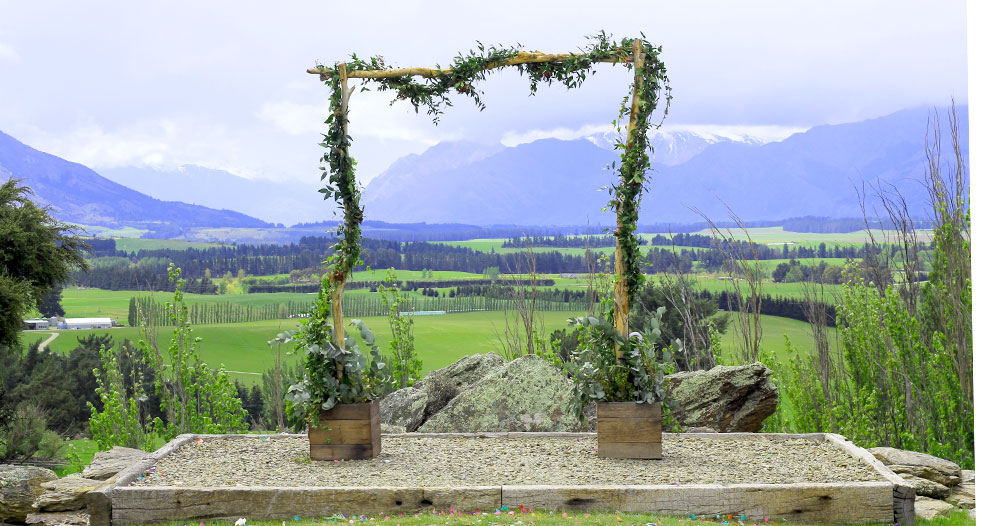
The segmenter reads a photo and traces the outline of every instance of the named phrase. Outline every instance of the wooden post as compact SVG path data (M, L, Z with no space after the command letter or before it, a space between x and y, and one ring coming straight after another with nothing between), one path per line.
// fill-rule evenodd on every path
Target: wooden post
M615 261L615 267L616 281L614 291L614 316L615 328L621 336L627 338L629 333L629 324L628 319L630 307L629 293L625 278L625 271L622 242L619 237L616 242ZM638 119L639 107L641 99L642 71L644 63L644 56L642 52L642 40L634 39L632 50L632 57L635 73L629 124L627 129L626 144L626 151L630 150L635 147L633 133ZM624 352L620 347L615 350L618 363L624 363ZM623 227L623 221L619 210L617 226L620 233ZM622 180L621 184L626 185L637 183Z
M344 348L346 336L343 317L342 300L343 292L352 269L340 269L331 274L331 281L334 286L331 302L331 308L333 320L335 342L340 348ZM343 134L347 136L347 114L349 99L353 89L348 90L348 80L346 68L346 64L340 63L338 67L342 91L341 106L340 111L344 118ZM338 364L338 378L340 375L342 366ZM345 221L349 220L345 216Z

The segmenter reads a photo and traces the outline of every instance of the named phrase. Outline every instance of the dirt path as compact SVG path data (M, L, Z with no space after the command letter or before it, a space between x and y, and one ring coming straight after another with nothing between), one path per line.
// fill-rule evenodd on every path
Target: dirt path
M57 338L60 334L56 332L49 333L50 337L41 343L38 348L38 351L44 351L47 345Z

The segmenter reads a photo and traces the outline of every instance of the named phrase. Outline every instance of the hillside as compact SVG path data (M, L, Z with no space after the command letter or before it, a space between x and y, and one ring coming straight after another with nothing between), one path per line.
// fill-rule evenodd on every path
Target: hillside
M0 131L0 181L12 177L20 179L33 190L38 202L52 206L58 219L79 224L106 226L145 226L168 225L174 228L197 226L238 227L267 227L268 223L241 213L172 201L161 201L105 178L88 167L33 149Z
M751 140L694 144L702 151L673 166L653 161L650 176L650 193L643 198L640 223L670 222L689 223L702 220L691 208L698 208L714 219L726 219L725 202L745 220L765 220L800 216L859 217L861 213L855 186L864 182L870 199L873 185L898 190L908 201L911 213L917 218L928 214L923 184L924 142L929 108L916 108L861 122L816 127L778 142L764 144ZM548 139L506 148L479 150L479 156L455 155L447 166L438 161L456 146L445 142L395 164L370 183L364 197L367 217L394 222L456 222L482 225L503 223L557 225L614 222L610 212L599 212L610 197L605 189L617 180L605 167L618 158L608 142L589 138L570 141ZM967 130L968 108L960 107L959 118ZM963 151L968 151L967 133L963 133Z
M296 181L277 182L264 179L248 179L223 170L217 170L195 165L184 165L174 169L159 169L148 167L127 166L101 170L101 175L111 180L155 198L170 201L181 201L213 208L231 210L263 219L270 222L290 224L300 222L321 220L332 216L333 205L318 193L319 183L312 184Z

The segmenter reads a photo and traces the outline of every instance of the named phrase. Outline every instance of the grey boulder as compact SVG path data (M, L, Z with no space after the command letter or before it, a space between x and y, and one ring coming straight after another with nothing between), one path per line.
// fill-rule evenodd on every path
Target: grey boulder
M401 427L406 431L414 431L424 422L428 396L426 392L414 387L407 387L398 390L381 399L379 404L380 412L380 419L383 424Z
M26 466L0 465L0 522L17 523L24 523L28 514L34 511L32 506L35 500L45 491L41 484L46 482L56 480L57 476L52 470L33 466Z
M964 509L973 509L976 507L975 492L975 470L962 470L962 481L959 485L955 486L951 489L951 493L947 499L950 502Z
M665 383L668 396L666 402L676 423L683 427L710 428L719 432L758 432L763 426L763 421L776 411L778 400L778 390L770 379L772 372L761 362L738 366L717 366L709 370L679 372L668 376Z
M572 383L556 368L537 356L529 355L501 365L458 394L442 409L432 414L420 428L419 432L495 432L518 431L575 431L580 429L581 423L567 410L572 394Z
M442 409L455 397L467 387L477 382L505 364L503 358L491 351L490 353L469 355L446 367L430 372L422 379L414 384L414 388L424 391L427 397L425 415L430 416Z

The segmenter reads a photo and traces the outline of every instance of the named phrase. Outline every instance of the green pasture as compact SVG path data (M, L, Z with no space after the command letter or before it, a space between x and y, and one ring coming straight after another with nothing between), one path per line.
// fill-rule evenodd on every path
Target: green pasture
M763 227L746 229L750 237L755 243L766 244L792 243L809 247L815 247L824 242L829 247L833 245L849 246L847 245L862 246L870 240L867 231L859 231L847 233L807 233L786 231L781 227ZM891 239L895 232L881 230L873 230L876 241ZM919 241L930 242L933 237L933 230L921 229L917 231ZM736 239L745 239L743 232L737 228L728 229L722 228L723 233L731 232ZM714 235L710 229L706 229L693 233L704 235Z
M503 333L506 324L504 311L461 313L414 317L414 335L417 352L424 363L424 372L444 367L467 355L500 350L497 333ZM212 367L223 365L242 381L256 383L261 372L272 366L275 356L267 342L280 332L299 326L295 318L241 323L195 325L193 331L194 335L201 338L200 355ZM788 335L792 343L801 350L810 348L812 335L807 323L771 316L762 316L762 349L773 351L779 360L786 359L784 335ZM41 331L37 336L27 331L21 336L26 343L39 338L47 338L50 331L60 335L47 346L54 352L66 353L77 345L77 338L93 334L111 334L117 342L127 338L135 342L140 336L138 328L124 327L108 329ZM546 338L552 331L567 327L567 320L576 314L569 312L541 311L535 314L543 321ZM723 353L727 363L735 363L738 329L735 319L722 337ZM387 317L361 318L376 334L381 349L388 349L389 330ZM162 353L168 348L171 332L169 326L159 329L157 341ZM836 341L835 332L831 329L831 343ZM511 311L510 324L516 322ZM348 334L354 333L354 329L349 327ZM283 356L284 361L295 357ZM291 351L285 347L282 352Z
M155 250L160 249L181 250L185 250L189 248L200 249L198 250L226 246L226 244L217 242L202 242L188 241L173 239L152 239L132 237L123 237L115 240L115 249L130 252L141 250Z
M781 248L781 244L789 244L790 249L797 246L815 247L824 242L828 248L834 245L849 246L862 246L869 241L868 233L864 231L845 233L806 233L785 231L782 227L768 227L766 228L749 228L747 232L753 242ZM477 239L461 241L443 241L435 243L469 248L486 252L494 250L498 253L510 253L524 250L517 248L501 248L505 238ZM535 252L559 251L565 254L583 254L585 249L579 248L534 247ZM892 239L893 231L873 230L876 241L880 241ZM736 240L745 240L746 236L740 229L722 229L722 233L731 234ZM930 242L933 236L932 230L917 230L919 241ZM655 236L660 235L670 238L672 234L642 233L640 237L651 240ZM711 236L715 234L708 228L692 234ZM593 248L597 252L606 252L613 253L613 247ZM643 245L643 250L648 250L651 245ZM699 250L695 247L682 247L685 248ZM582 236L565 236L569 237L584 237Z
M113 291L90 288L67 287L62 293L62 305L68 317L110 317L125 325L127 321L129 301L132 297L153 295L158 303L172 300L173 292L161 292ZM184 300L188 305L199 304L229 303L256 306L289 302L314 302L317 294L282 292L277 293L208 295L184 293Z
M124 237L133 238L138 238L149 231L149 230L126 226L115 228L94 225L74 224L79 228L87 235L99 238Z

